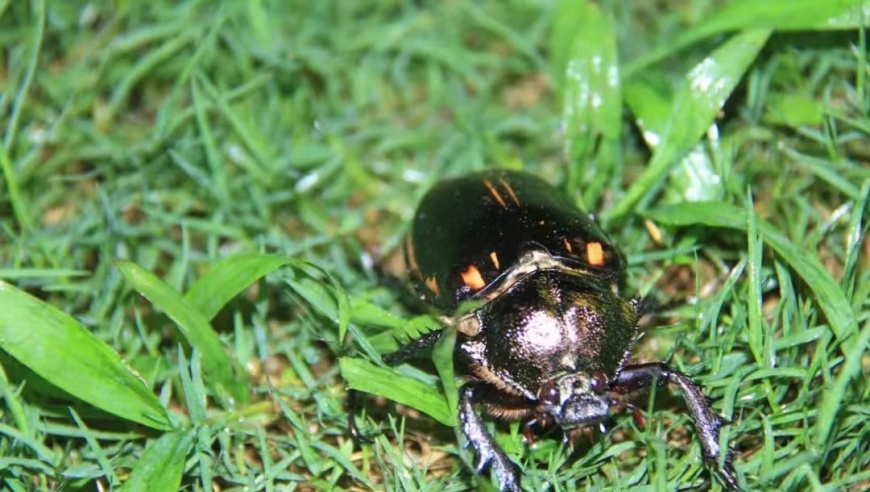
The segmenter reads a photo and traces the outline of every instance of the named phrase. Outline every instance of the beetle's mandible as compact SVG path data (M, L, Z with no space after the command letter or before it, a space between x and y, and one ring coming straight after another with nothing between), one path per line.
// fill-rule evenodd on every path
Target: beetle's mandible
M404 248L411 283L419 296L451 321L457 332L456 359L468 382L460 390L460 428L479 459L478 471L491 467L503 491L521 491L520 472L487 431L476 408L500 419L524 421L529 438L531 426L559 426L568 437L583 427L603 424L612 409L622 405L624 395L660 384L672 383L681 389L703 451L703 455L729 489L740 490L729 449L720 449L719 436L724 420L711 407L701 388L686 376L660 363L627 365L640 314L640 300L622 298L619 287L625 265L623 257L596 223L548 183L529 174L503 170L489 170L439 182L424 196L417 210ZM435 332L383 357L388 362L399 362L416 350L433 344L441 332ZM479 301L472 311L454 315L463 301Z

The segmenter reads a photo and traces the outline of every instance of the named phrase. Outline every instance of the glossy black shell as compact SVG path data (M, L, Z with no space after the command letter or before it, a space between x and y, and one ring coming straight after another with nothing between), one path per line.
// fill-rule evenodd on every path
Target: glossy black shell
M523 172L494 169L441 181L424 196L417 210L405 249L411 279L417 291L426 302L447 314L452 314L461 302L479 298L500 282L517 263L524 252L533 249L542 249L565 266L613 282L621 277L624 267L624 260L595 222L564 195L542 179Z

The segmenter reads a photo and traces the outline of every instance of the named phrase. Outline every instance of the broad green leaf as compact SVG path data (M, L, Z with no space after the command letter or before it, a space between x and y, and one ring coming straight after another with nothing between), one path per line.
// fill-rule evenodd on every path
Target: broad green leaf
M131 471L129 477L124 483L121 490L125 492L150 491L163 491L180 490L182 476L187 456L191 449L193 437L191 431L182 432L177 431L167 433L150 443L140 457Z
M571 46L566 64L563 98L563 116L566 128L566 154L570 163L568 189L575 189L584 182L584 202L587 207L594 203L620 161L622 117L622 98L616 37L611 19L601 11L597 5L582 0L573 9L577 17L572 38L561 34Z
M758 230L764 243L770 247L797 273L816 296L818 305L823 311L835 336L842 342L857 332L857 321L849 303L833 277L821 264L815 255L796 246L772 226L762 221L758 221ZM667 206L650 211L646 215L658 223L674 226L683 226L698 225L712 227L733 229L746 232L746 215L744 211L728 203L716 202L704 202L689 205Z
M650 149L655 149L661 142L662 129L666 127L671 114L674 88L665 78L657 76L657 72L650 70L641 76L635 77L625 87L625 98L629 107L634 108L636 113L636 123L640 130L642 136ZM696 143L672 169L669 174L669 185L665 190L664 200L669 203L721 200L723 193L723 180L716 171L715 166L704 143ZM713 122L707 132L714 153L719 147L718 133Z
M870 2L857 0L732 0L719 9L704 17L704 20L663 45L630 62L624 69L625 77L631 77L642 72L644 68L708 37L725 32L751 29L774 30L808 30L849 29L861 27L868 18L866 13L862 16L862 12L870 12Z
M834 15L818 23L818 29L853 29L866 28L870 22L870 1L864 0L860 2L856 1L854 6L845 8L840 14Z
M418 380L407 377L392 369L378 366L364 359L358 358L344 357L339 360L340 372L350 388L380 396L416 409L429 415L445 425L452 426L458 425L455 416L455 410L451 409L444 396L436 385L430 385Z
M185 298L191 306L208 319L212 318L232 299L250 285L266 275L284 266L295 264L295 260L278 256L268 255L238 255L223 259L210 266L208 272L192 284L185 294Z
M191 346L197 348L201 354L205 380L216 396L229 396L239 402L247 401L247 391L244 381L244 374L228 355L223 344L211 327L206 317L192 306L185 298L154 275L131 262L119 261L116 266L133 288L174 321L179 330Z
M550 34L549 45L549 59L553 72L553 76L560 94L562 95L568 61L574 47L574 43L578 36L578 28L584 21L584 12L590 8L587 0L559 0L553 18L552 30Z
M355 298L350 299L351 316L351 321L357 325L366 326L373 326L394 329L400 328L406 322L404 318L399 317L380 307L365 300Z
M172 427L165 409L144 382L130 371L117 352L95 337L74 319L56 308L0 280L0 348L47 381L70 394L96 407L125 419L156 429L167 430Z
M822 125L825 115L825 101L814 98L807 94L795 93L775 93L770 95L765 106L764 122L774 125L783 125L795 128L807 125Z
M644 173L631 185L625 195L605 218L621 217L634 207L639 201L655 192L669 171L711 126L721 108L768 39L770 32L757 30L735 35L690 71L674 100L670 115L666 121L645 115L645 106L632 107L632 111L639 120L646 121L649 127L643 130L646 138L654 138L659 142Z

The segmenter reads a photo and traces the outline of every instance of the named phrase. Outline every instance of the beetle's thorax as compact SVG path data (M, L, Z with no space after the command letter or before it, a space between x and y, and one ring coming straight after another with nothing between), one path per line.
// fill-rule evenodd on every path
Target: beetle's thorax
M540 387L559 374L582 372L600 372L610 377L614 376L622 364L634 336L637 314L633 304L619 297L608 282L593 276L570 273L560 269L535 270L516 280L507 290L476 310L460 319L458 327L461 335L459 348L472 373L491 384L532 400L536 399Z

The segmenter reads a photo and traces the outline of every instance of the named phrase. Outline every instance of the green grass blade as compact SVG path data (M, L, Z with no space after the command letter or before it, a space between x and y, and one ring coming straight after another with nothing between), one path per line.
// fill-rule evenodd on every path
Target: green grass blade
M17 178L9 157L6 147L0 143L0 169L6 185L6 193L20 230L25 231L29 230L31 227L30 215L27 209L27 206L21 194Z
M445 425L454 426L458 424L454 416L455 410L451 409L437 386L427 384L421 381L404 376L392 369L381 367L361 358L344 357L339 360L340 372L350 388L380 396L416 409L429 415Z
M570 43L570 50L566 61L563 97L563 116L566 128L565 143L567 156L570 163L568 189L572 190L584 183L584 205L588 207L597 201L620 159L622 119L622 98L616 37L612 21L597 5L584 1L571 8L576 19L572 37L560 32L561 42Z
M842 342L857 332L857 321L848 301L832 276L821 264L816 257L795 245L768 223L758 221L758 229L765 244L772 248L803 280L816 296L819 306L825 314L835 336ZM720 228L726 228L746 232L745 211L730 204L720 202L694 203L689 207L682 205L660 207L645 214L658 223L674 226L686 226L697 225Z
M208 272L195 281L186 292L184 297L191 306L208 319L212 318L233 298L250 285L266 275L282 267L294 264L295 260L279 256L255 254L257 255L238 255L223 259L210 266Z
M338 340L343 340L346 335L351 316L350 300L335 278L325 269L307 262L293 262L292 264L300 275L299 277L286 280L287 285L310 305L338 326Z
M814 440L817 446L823 448L828 446L828 438L833 427L838 413L842 410L842 404L849 384L861 375L862 369L862 358L866 355L870 341L870 321L867 320L856 338L843 345L845 352L845 362L832 387L823 394L815 427L815 436Z
M184 49L196 39L197 33L186 29L179 23L178 32L166 32L161 46L154 50L147 56L139 60L137 64L129 69L124 77L115 89L108 104L104 118L100 123L104 125L110 125L118 115L122 107L127 103L128 99L133 92L138 82L162 64L169 62L174 57L179 56Z
M44 38L46 18L46 9L45 0L38 0L32 3L34 10L34 21L33 36L30 42L27 68L14 101L11 112L6 119L7 125L2 148L9 153L15 144L15 138L17 134L19 118L26 107L26 99L39 63L39 56Z
M202 142L206 162L210 171L208 188L214 195L214 199L219 203L226 203L229 199L229 194L227 186L226 166L223 161L215 140L208 117L205 103L196 78L190 82L190 92L195 112L195 119Z
M170 490L179 490L187 455L191 450L192 436L191 431L183 432L178 431L167 433L150 443L144 451L121 488L123 492Z
M654 149L650 162L643 174L635 181L610 213L605 215L605 220L621 217L628 213L638 202L656 191L667 173L710 127L721 108L767 41L771 31L763 30L754 30L735 35L690 71L673 102L670 115L665 121L647 116L646 106L635 106L631 108L637 119L656 123L645 129L645 133L656 132L659 144Z
M107 345L96 338L74 319L56 308L37 299L7 283L0 280L0 347L34 372L62 390L111 414L157 429L166 430L172 427L166 411L149 388L129 370L119 355Z
M763 317L762 306L762 241L758 232L758 219L754 209L751 193L747 192L745 211L747 235L747 253L748 257L747 268L749 293L748 300L748 338L750 349L761 368L769 368L773 366L775 361L768 358L765 352L765 337L766 328Z
M451 411L451 421L458 421L458 410L459 406L458 389L454 367L454 353L456 338L456 330L449 329L444 331L433 349L432 359L441 380L448 407Z
M749 29L786 30L846 29L860 27L861 9L856 8L861 2L857 0L829 0L825 1L811 0L732 0L697 24L663 45L634 60L625 67L626 77L641 73L644 68L685 48L705 38L724 32Z
M119 261L116 266L133 288L173 320L189 344L200 351L206 380L216 396L229 396L240 402L247 401L247 391L244 382L244 374L238 369L238 365L228 356L223 344L211 327L207 318L178 293L151 273L131 262Z

